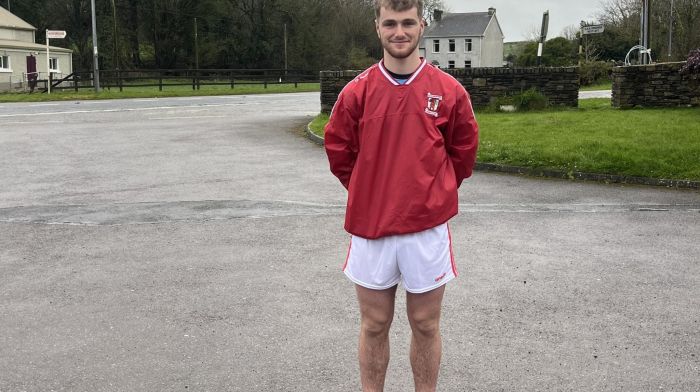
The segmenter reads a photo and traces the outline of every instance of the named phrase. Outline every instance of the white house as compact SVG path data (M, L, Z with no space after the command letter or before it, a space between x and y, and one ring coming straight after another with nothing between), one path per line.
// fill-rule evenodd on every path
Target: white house
M35 44L35 34L37 29L4 8L0 6L0 91L7 91L27 88L29 79L36 75L36 79L43 80L47 79L47 69L46 48L45 44ZM72 50L51 46L49 52L50 71L55 79L61 78L72 73Z
M421 56L425 57L429 62L443 68L499 67L503 66L503 47L504 36L496 15L496 8L489 8L488 12L462 13L444 13L439 10L434 11L432 23L426 28L420 48Z

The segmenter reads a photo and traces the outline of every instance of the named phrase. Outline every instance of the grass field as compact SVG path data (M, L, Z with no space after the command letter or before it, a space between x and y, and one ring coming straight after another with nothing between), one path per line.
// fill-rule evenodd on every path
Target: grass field
M613 82L609 81L608 82L604 82L588 86L582 86L580 87L580 91L588 91L607 90L611 90L612 88L612 83Z
M164 86L164 91L159 91L158 87L125 87L121 93L118 88L104 89L99 93L86 89L82 89L78 92L70 90L48 94L37 92L31 94L27 93L0 93L0 102L37 102L63 100L84 100L107 99L138 98L169 97L203 96L220 95L233 95L279 93L310 92L320 91L320 83L303 83L296 86L292 84L268 84L267 88L260 84L236 84L233 89L228 85L211 85L203 86L198 90L193 90L191 85L179 86Z
M581 100L579 109L553 109L541 112L519 113L477 113L480 130L479 162L519 166L532 168L564 170L570 172L582 172L683 180L700 180L700 109L692 108L619 110L610 107L610 99ZM327 117L318 117L312 128L318 134L322 134Z

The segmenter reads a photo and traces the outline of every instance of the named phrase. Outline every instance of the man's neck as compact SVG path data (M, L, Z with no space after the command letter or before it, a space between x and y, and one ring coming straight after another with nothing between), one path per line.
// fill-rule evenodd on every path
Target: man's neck
M418 52L417 51L408 57L401 59L396 58L389 55L385 52L384 54L383 63L384 67L393 73L402 75L411 74L420 66L421 60Z

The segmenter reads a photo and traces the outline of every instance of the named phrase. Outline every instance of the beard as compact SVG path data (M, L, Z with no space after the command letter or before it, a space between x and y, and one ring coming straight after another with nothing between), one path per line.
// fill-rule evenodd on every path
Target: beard
M405 44L405 45L409 44L411 46L405 46L400 49L396 48L391 42L382 40L382 45L384 49L388 54L397 59L403 59L408 57L414 53L417 48L419 44L419 40L415 40L412 44L410 42Z

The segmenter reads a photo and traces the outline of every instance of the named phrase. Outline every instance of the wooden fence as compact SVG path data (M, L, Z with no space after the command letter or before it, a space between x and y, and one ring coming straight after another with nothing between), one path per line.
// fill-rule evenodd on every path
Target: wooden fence
M204 86L228 86L232 89L242 85L262 85L266 88L273 84L293 84L297 88L299 84L308 83L319 83L319 72L306 70L262 69L202 69L198 70L106 70L99 73L100 87L104 89L118 89L122 92L125 88L136 87L157 87L161 91L169 87L190 86L193 90L197 90ZM52 90L67 90L94 89L94 77L92 72L75 72L59 80L51 80ZM38 81L39 86L46 85L46 81Z

